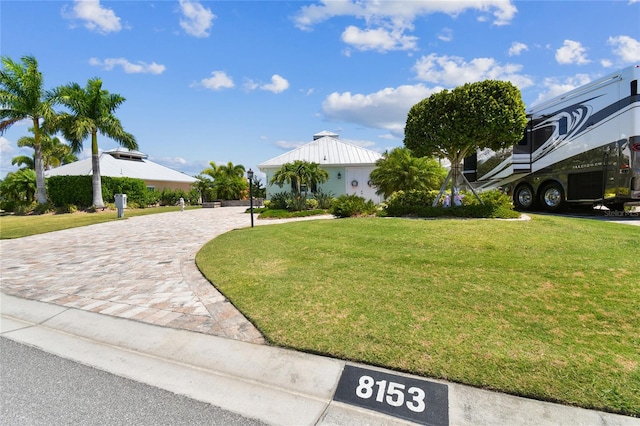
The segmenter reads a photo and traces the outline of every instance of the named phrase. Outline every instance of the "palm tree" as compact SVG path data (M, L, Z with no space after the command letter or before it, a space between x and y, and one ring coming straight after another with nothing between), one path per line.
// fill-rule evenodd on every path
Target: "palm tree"
M40 138L41 152L44 171L55 167L77 161L77 157L71 152L71 147L62 143L58 137L51 137L48 133L41 132ZM27 156L17 156L12 159L12 165L23 164L28 168L35 169L35 159ZM35 148L35 137L26 136L20 138L17 143L18 147L26 147ZM33 131L33 127L29 130Z
M92 181L93 191L93 206L97 208L104 208L102 195L98 143L97 136L98 132L109 137L128 149L133 150L138 149L138 145L133 135L124 131L120 120L115 117L114 112L126 99L118 94L111 94L106 90L102 89L102 81L98 78L89 79L85 88L80 87L76 82L54 89L51 94L53 101L66 107L71 111L61 113L56 123L56 127L61 130L64 136L70 143L73 153L81 152L84 140L91 136L91 145L93 177Z
M45 204L47 201L41 145L41 130L45 120L51 120L55 114L43 88L43 78L38 66L37 60L32 56L24 56L19 64L8 57L1 57L3 68L0 72L0 135L17 122L27 119L32 121L34 136L33 146L34 150L34 167L36 176L37 200L39 204Z
M0 197L4 198L5 201L32 204L36 190L36 178L35 171L31 169L25 168L17 171L8 173L4 180L0 181Z
M403 147L401 148L396 148L390 151L386 151L376 163L376 168L371 172L370 177L373 185L377 187L376 193L387 198L394 192L400 190L424 190L437 189L444 180L447 173L445 169L438 164L436 160L425 157L414 157L408 148Z
M215 163L211 162L213 170L213 177L214 179L213 186L218 198L228 200L241 198L242 194L247 188L248 184L244 177L245 169L244 165L235 165L231 162L228 162L227 165L221 165L217 166Z
M313 188L322 183L326 182L329 177L328 173L320 167L318 163L312 163L300 160L296 160L293 162L284 164L275 172L270 181L270 185L276 184L280 187L289 182L292 186L292 191L295 196L301 196L304 187L304 198L306 198L309 187Z

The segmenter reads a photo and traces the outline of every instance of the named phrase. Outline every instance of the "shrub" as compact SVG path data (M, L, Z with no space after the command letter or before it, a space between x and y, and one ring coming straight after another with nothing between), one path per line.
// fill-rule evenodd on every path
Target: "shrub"
M322 209L330 209L332 201L334 199L334 195L330 192L325 193L321 189L317 188L319 189L314 193L313 199L318 201L317 208Z
M158 196L158 201L161 206L172 206L177 205L181 197L186 200L184 201L189 204L189 199L188 195L185 191L180 189L176 190L166 188L161 191L157 192Z
M334 199L329 210L331 214L341 217L364 216L374 214L376 210L376 207L372 200L366 200L362 197L355 195L350 195L344 194Z
M55 207L62 207L71 204L85 208L91 206L93 202L92 175L84 176L54 176L47 178L47 189L49 198ZM121 193L127 194L127 199L128 203L135 203L142 206L147 206L147 196L148 192L145 182L141 179L137 179L125 177L117 177L101 176L102 190L103 199L105 203L114 202L114 194Z
M318 201L315 199L306 199L305 202L305 209L310 210L314 210L318 208Z
M16 215L25 215L31 213L34 209L36 205L36 203L28 202L16 202L16 203L13 210Z
M396 191L385 204L383 215L392 216L403 216L410 215L420 217L440 217L444 216L453 217L478 218L516 218L520 215L513 210L512 200L509 196L497 190L493 190L477 194L484 204L480 203L476 197L470 192L462 192L462 206L452 206L446 209L440 204L436 207L432 207L433 202L437 196L438 191Z
M280 192L272 195L270 199L269 208L276 210L287 210L288 205L288 201L287 201L290 196L290 194L286 192Z
M426 191L422 190L410 190L408 191L397 191L393 193L385 203L385 214L389 216L419 215L419 212L426 212L428 206L430 208L440 191L434 190L430 190Z
M65 204L65 205L58 207L57 207L56 211L58 214L73 213L77 211L77 206L73 204Z
M33 213L39 215L55 211L55 207L53 203L47 202L49 203L40 204L36 204L33 208Z

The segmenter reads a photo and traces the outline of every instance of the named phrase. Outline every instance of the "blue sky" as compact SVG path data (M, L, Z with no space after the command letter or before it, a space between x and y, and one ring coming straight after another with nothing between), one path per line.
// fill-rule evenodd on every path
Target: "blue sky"
M0 54L17 60L26 54L36 56L47 89L71 82L84 86L89 78L101 77L104 89L128 99L116 113L125 129L136 136L140 149L151 160L195 176L211 162L241 164L256 171L260 163L312 140L312 135L325 129L339 134L341 139L380 152L402 145L404 123L411 105L439 90L486 79L509 80L520 88L528 106L630 65L640 65L640 0L600 1L511 1L497 0L435 1L349 0L301 1L96 1L1 1L0 6ZM11 158L33 152L17 148L16 140L28 134L28 123L15 125L0 138L0 178L13 169ZM101 135L98 142L102 151L118 147L115 142ZM90 144L87 140L81 159L90 154Z

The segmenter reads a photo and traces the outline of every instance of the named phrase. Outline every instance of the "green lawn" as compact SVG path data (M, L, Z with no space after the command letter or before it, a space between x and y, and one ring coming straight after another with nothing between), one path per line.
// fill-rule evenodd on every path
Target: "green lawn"
M9 215L0 217L0 239L10 239L60 230L84 226L116 220L125 220L129 217L174 211L178 211L180 207L174 206L139 209L125 209L124 218L117 219L117 211L110 211L91 213L78 212L71 214L53 214L37 215L17 216ZM198 205L186 209L200 208Z
M235 230L210 241L197 255L196 262L203 272L274 344L529 397L631 415L640 417L640 283L639 274L640 227L580 219L533 215L532 221L465 220L421 220L369 218L303 222Z

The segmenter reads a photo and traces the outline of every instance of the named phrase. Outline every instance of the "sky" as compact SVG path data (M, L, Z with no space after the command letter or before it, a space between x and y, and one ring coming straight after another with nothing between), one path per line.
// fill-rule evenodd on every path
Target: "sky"
M61 1L1 0L0 5L0 54L18 61L27 54L36 57L47 89L74 82L84 87L90 78L101 77L104 89L127 98L116 112L125 130L135 135L140 150L153 161L193 176L209 166L209 162L240 164L257 172L259 164L311 141L314 134L324 130L339 133L340 139L381 153L403 145L403 132L408 112L414 104L438 91L485 79L508 80L520 89L525 105L529 106L631 65L640 65L640 0L587 1L423 0L327 0L315 1L77 0ZM13 156L32 155L33 150L16 147L18 138L29 135L29 123L20 122L0 136L0 178L17 168L10 163ZM116 149L118 144L105 136L98 136L100 150ZM79 158L90 157L90 140L86 141Z

